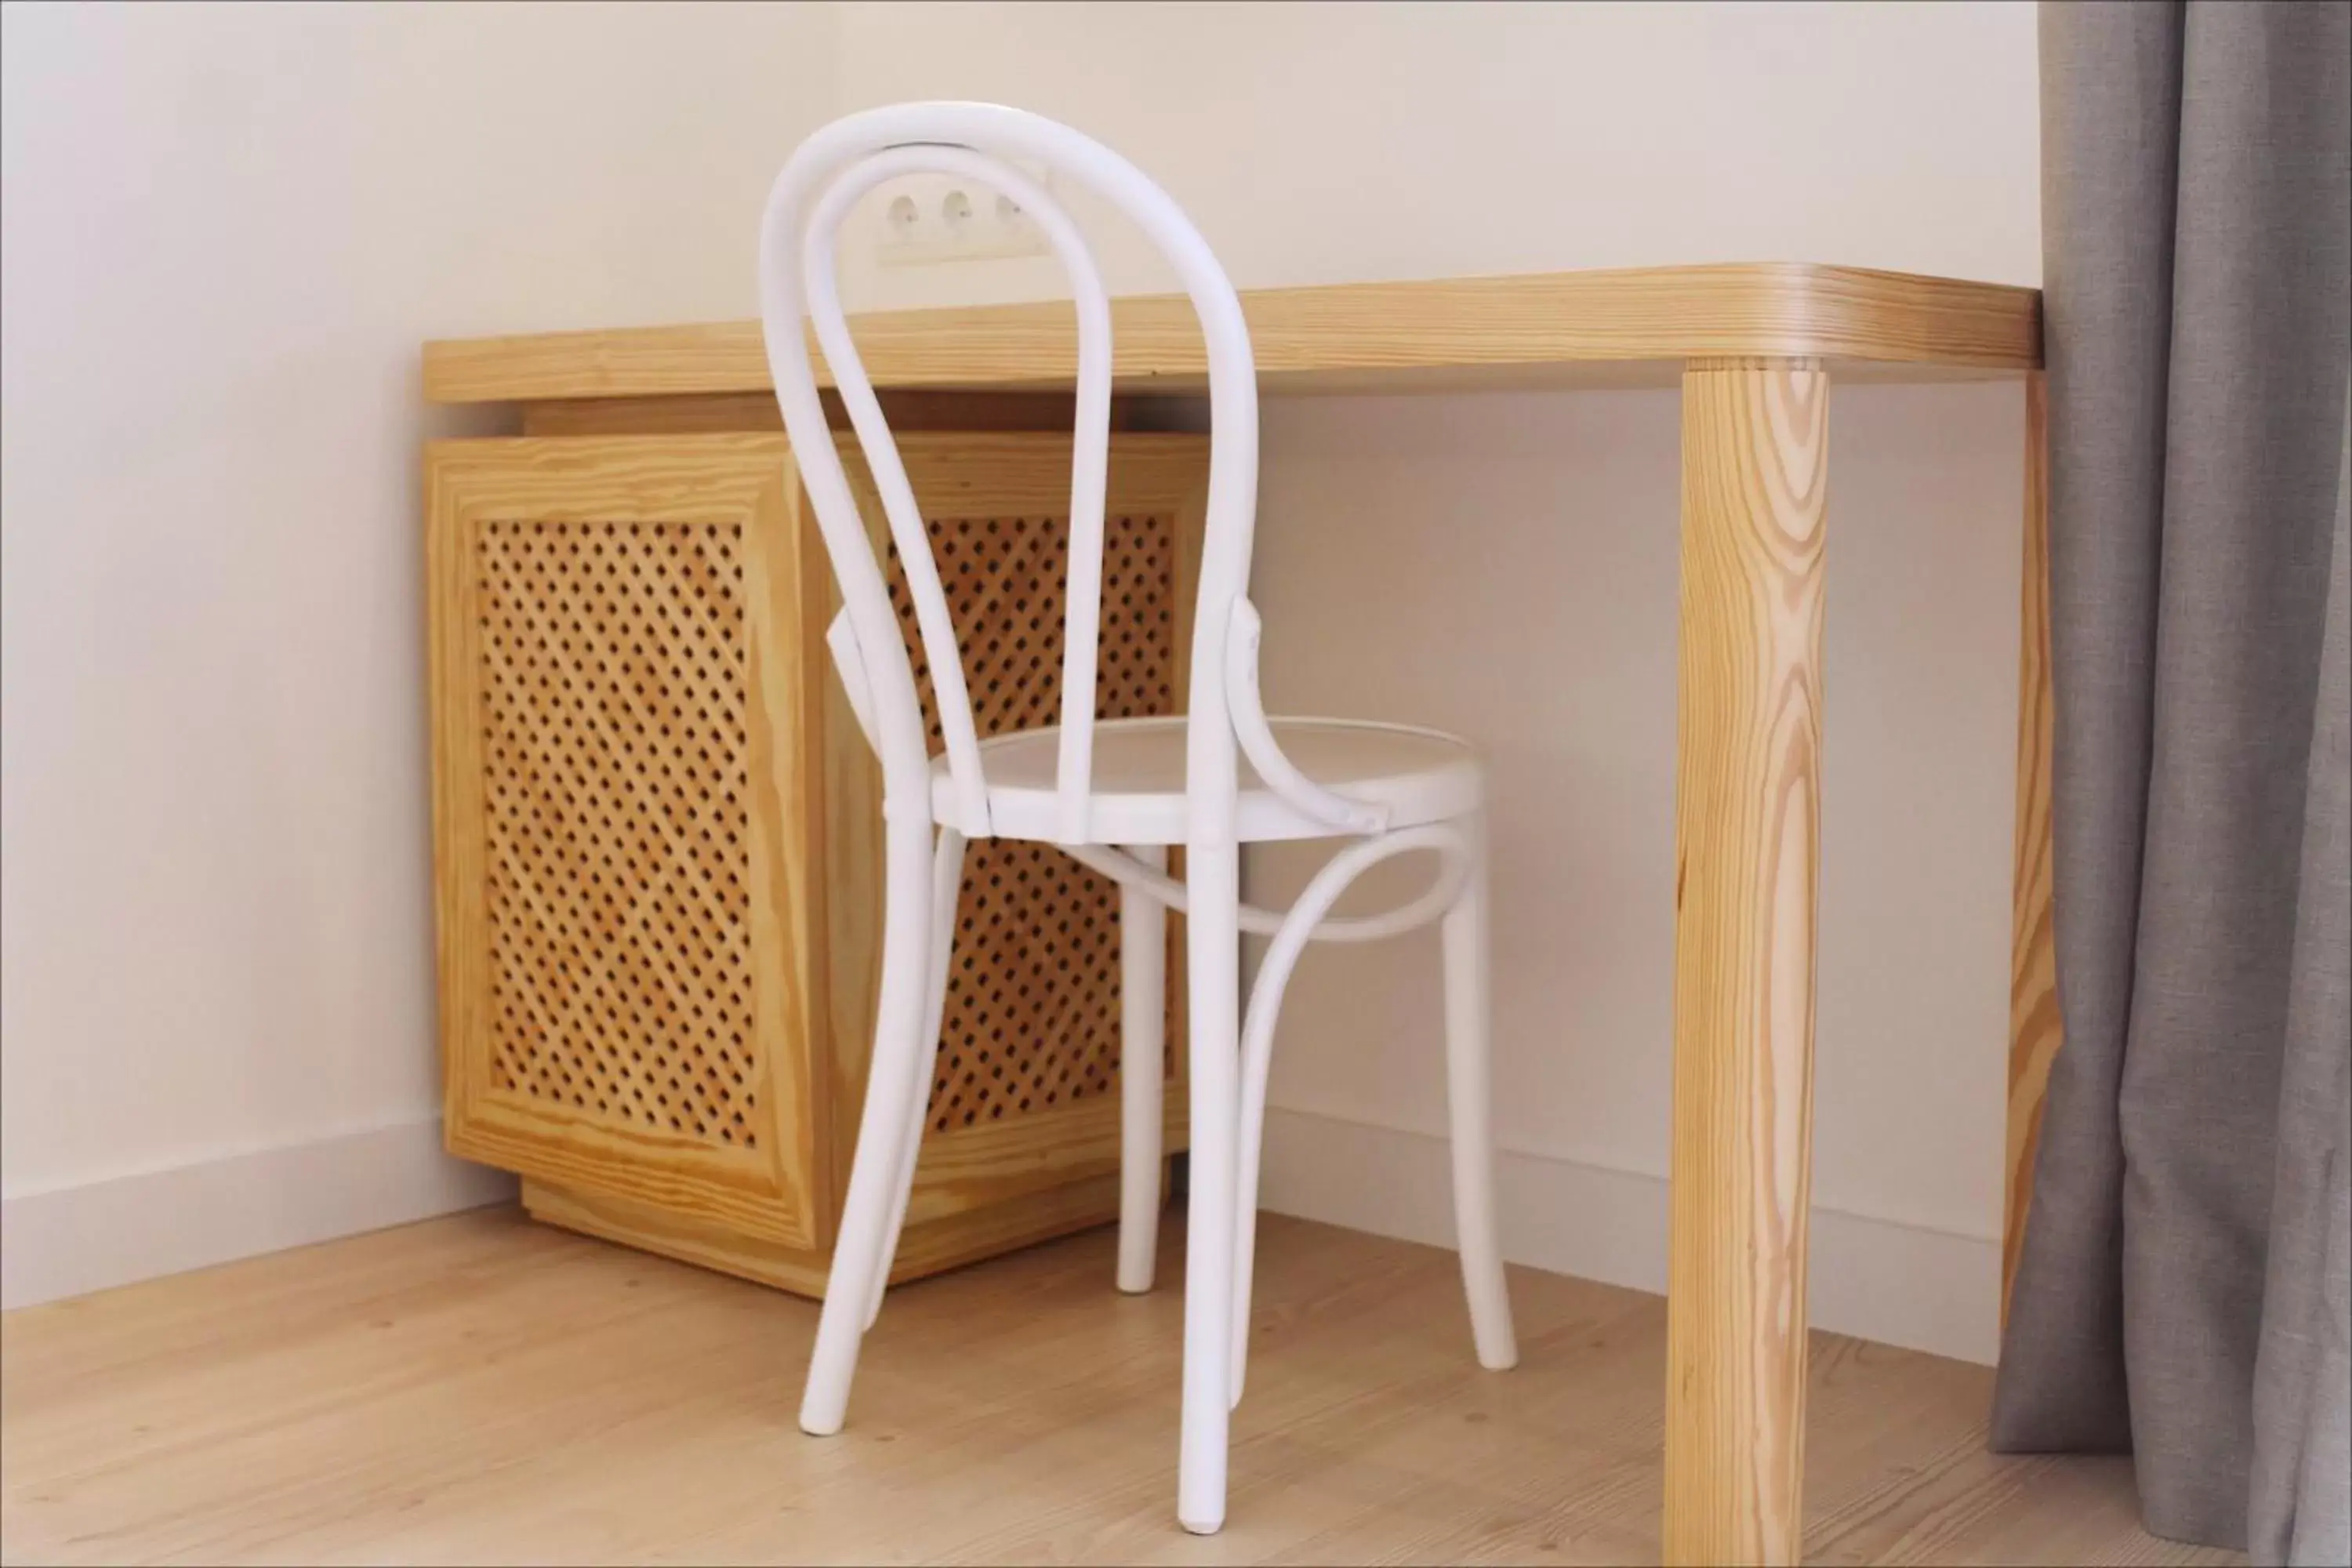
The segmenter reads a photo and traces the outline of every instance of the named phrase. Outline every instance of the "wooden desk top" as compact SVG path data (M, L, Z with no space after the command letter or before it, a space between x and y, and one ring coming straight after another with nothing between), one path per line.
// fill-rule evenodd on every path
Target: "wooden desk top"
M1820 358L1853 379L1915 381L2017 374L2041 365L2040 293L2033 289L1822 265L1769 262L1259 289L1243 295L1265 394L1671 384L1687 359L1756 356ZM771 388L758 322L740 322L561 332L427 342L424 354L425 397L443 404L758 393ZM1066 301L861 314L852 323L871 379L883 388L1053 390L1068 386L1075 368L1075 318ZM1193 393L1202 385L1204 351L1187 300L1165 294L1114 301L1115 376L1123 394Z

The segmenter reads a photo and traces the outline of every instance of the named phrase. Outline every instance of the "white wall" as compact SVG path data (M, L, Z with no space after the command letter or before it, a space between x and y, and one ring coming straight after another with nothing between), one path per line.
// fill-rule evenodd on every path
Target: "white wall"
M0 577L0 1202L11 1303L477 1202L499 1186L437 1154L421 603L418 346L427 336L745 315L751 310L753 216L776 163L828 109L831 17L821 7L348 5L302 7L8 6L5 13L5 342L0 347L5 575Z
M2038 120L2034 8L2030 5L1706 3L1297 3L916 4L838 5L836 92L845 110L918 97L992 98L1055 115L1108 140L1171 189L1242 287L1720 260L1814 259L2031 284L2039 283ZM1059 293L1053 263L1038 259L893 271L888 299ZM1121 235L1103 256L1113 288L1166 287L1163 273Z
M415 344L427 336L750 314L749 218L782 149L829 109L929 95L1002 98L1064 117L1114 142L1175 191L1244 286L1708 259L1813 258L2032 283L2038 276L2034 30L2031 5L892 5L6 10L4 713L0 1024L8 1300L75 1289L480 1194L436 1162L415 473ZM1278 704L1449 724L1495 752L1500 837L1498 1011L1508 1244L1525 1260L1654 1287L1662 1282L1669 1003L1676 413L1670 393L1277 402L1270 407L1259 575ZM1844 391L1834 401L1814 1318L1889 1339L1990 1354L2003 1079L2020 398L1998 385ZM1269 1202L1400 1234L1444 1235L1432 958L1401 950L1319 953L1294 987L1278 1072ZM871 303L1035 296L1058 290L1047 264L1013 261L852 276ZM1164 288L1160 271L1114 230L1105 258L1115 288ZM1304 863L1270 857L1255 874L1278 894Z
M914 97L996 98L1055 114L1110 141L1171 188L1244 286L1702 260L1807 258L2031 283L2039 278L2035 26L2029 5L1076 5L884 4L839 6L837 99L844 109ZM1669 1080L1677 416L1671 392L1277 401L1269 406L1255 594L1270 622L1267 684L1278 707L1435 722L1472 736L1493 754L1497 804L1497 1075L1507 1249L1522 1261L1661 1288ZM2016 384L1842 391L1833 400L1817 1112L1815 1322L1983 1359L1993 1352L2004 1090L2021 397ZM1433 953L1345 948L1317 955L1293 987L1279 1051L1265 1197L1271 1206L1438 1241L1447 1237ZM1059 292L1049 261L872 271L858 280L874 305ZM1116 228L1105 259L1115 289L1168 288L1165 273ZM1258 862L1256 886L1276 898L1301 884L1314 859L1285 852Z

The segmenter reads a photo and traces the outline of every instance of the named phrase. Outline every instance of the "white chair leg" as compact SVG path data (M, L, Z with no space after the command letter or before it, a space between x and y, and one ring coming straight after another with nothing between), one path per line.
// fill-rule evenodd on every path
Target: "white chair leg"
M1495 1193L1492 1116L1488 876L1483 822L1474 826L1474 865L1458 901L1443 919L1442 936L1453 1180L1458 1246L1477 1358L1483 1366L1498 1371L1515 1366L1517 1355L1498 1234Z
M908 1127L891 1215L877 1258L865 1324L869 1331L878 1315L903 1228L918 1165L943 1023L945 995L951 972L955 922L960 900L966 840L953 828L942 827L938 831L932 865L930 973L922 1037L916 1054L913 1094L908 1103Z
M1238 1408L1245 1385L1254 1291L1255 1236L1272 1040L1286 984L1317 916L1310 911L1303 921L1287 921L1260 962L1244 1015L1240 1061L1240 1111L1237 1126L1235 1220L1229 1354L1228 1403Z
M1153 1286L1161 1199L1163 1090L1166 1004L1166 909L1156 897L1123 885L1120 893L1121 987L1121 1197L1116 1283L1120 1292L1147 1293ZM1155 870L1165 870L1168 852L1161 847L1136 847L1134 858Z
M1238 854L1233 847L1194 847L1188 853L1191 1094L1191 1135L1178 1517L1184 1529L1197 1534L1214 1533L1224 1522L1230 1413L1228 1394L1236 1175L1235 1145L1238 1106Z
M908 1126L908 1099L917 1092L913 1080L931 977L928 953L931 940L929 826L917 820L887 826L885 931L875 1038L856 1153L800 1414L800 1425L806 1433L824 1436L841 1429L870 1299L902 1160L901 1145Z
M1258 1195L1273 1042L1287 984L1303 952L1346 889L1370 867L1397 855L1433 849L1450 858L1451 868L1442 868L1431 893L1458 899L1468 879L1464 858L1475 852L1454 828L1441 825L1409 829L1356 842L1336 854L1307 884L1280 923L1258 966L1244 1020L1240 1065L1240 1100L1229 1401L1237 1407L1245 1384L1254 1282Z

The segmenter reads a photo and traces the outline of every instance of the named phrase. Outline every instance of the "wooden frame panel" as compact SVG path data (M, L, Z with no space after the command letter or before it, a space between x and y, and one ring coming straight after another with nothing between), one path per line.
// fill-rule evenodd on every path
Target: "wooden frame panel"
M721 436L575 442L527 439L436 443L427 449L426 479L436 885L446 1142L453 1152L576 1189L644 1200L789 1247L819 1244L833 1207L824 1093L803 1047L815 1016L823 934L811 924L819 732L802 628L811 591L798 542L798 487L780 437ZM669 647L633 630L643 658L695 662L702 672L740 665L740 714L703 714L702 725L740 725L742 795L723 816L712 793L736 793L708 773L709 729L695 731L703 759L662 748L689 722L614 647L590 644L585 628L605 611L557 603L525 604L515 614L535 629L540 670L512 689L548 706L533 722L592 731L565 763L520 769L540 835L577 847L562 858L519 869L511 846L494 865L488 730L499 680L484 540L490 528L562 537L564 566L526 586L545 600L574 593L599 557L636 582L614 596L656 601L691 571L706 584L691 605L659 606L691 624ZM665 1128L591 1101L579 1084L600 1064L659 1097L694 1071L682 1054L697 1048L682 1025L647 1020L732 1010L728 996L693 994L651 962L624 974L618 922L662 909L665 889L693 874L730 889L722 912L667 910L703 952L733 944L745 974L740 1015L717 1020L741 1046L739 1090L752 1115L740 1142L715 1142L670 1116ZM678 781L686 818L663 821L640 800L630 823L594 816L597 780L578 770L625 770L613 740L631 730ZM544 1020L518 1022L514 994L538 985L579 1003L592 993L612 1037L594 1044L545 1038ZM568 1095L528 1092L499 1065L502 1034L538 1028L545 1049L567 1053ZM494 921L541 927L583 924L531 976L493 961ZM692 529L734 539L733 583L706 557L667 575L646 571ZM496 911L490 890L502 877L551 890L549 902ZM697 670L672 669L688 693ZM704 689L702 710L725 705Z
M437 891L441 918L446 1138L453 1152L523 1173L527 1205L544 1219L812 1294L821 1290L855 1137L871 1035L880 913L878 771L820 648L836 602L831 572L781 434L663 433L437 443L427 455ZM548 1106L497 1080L490 819L486 796L484 637L500 624L487 589L483 537L583 531L611 551L645 528L720 530L740 542L740 587L716 620L725 658L740 659L742 837L746 963L759 959L758 1147L707 1149L660 1126L610 1125L599 1107ZM928 1136L895 1279L908 1278L1116 1216L1119 1102L1097 1085L1089 1096ZM1002 430L1038 413L1026 399L991 432L913 432L901 447L932 517L1062 519L1067 511L1068 436ZM1194 436L1117 436L1108 500L1115 512L1165 531L1152 569L1167 577L1164 687L1181 711L1205 485L1206 442ZM1171 984L1167 1147L1181 1149L1187 1126L1181 984ZM669 680L687 705L725 709L730 695L675 668ZM514 727L538 737L562 725L561 712ZM1181 975L1181 926L1171 935L1172 973ZM593 658L574 637L559 652ZM685 423L733 416L720 406ZM595 958L584 941L565 960ZM564 586L533 582L542 598Z

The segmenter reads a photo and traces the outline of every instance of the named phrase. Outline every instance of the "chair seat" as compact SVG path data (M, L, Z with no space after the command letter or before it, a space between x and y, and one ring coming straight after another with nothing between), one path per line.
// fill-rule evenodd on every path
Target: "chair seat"
M1412 727L1324 719L1271 719L1279 748L1307 777L1341 795L1389 807L1391 827L1412 826L1472 815L1484 804L1484 769L1467 742L1439 731ZM1186 837L1186 721L1181 716L1101 721L1093 732L1091 841L1131 846L1182 844ZM1056 784L1060 731L1057 726L993 737L980 744L994 832L1001 837L1051 842L1061 839ZM1240 763L1237 832L1243 843L1339 837L1334 829L1299 812L1265 786L1244 757ZM948 820L951 788L944 756L934 760L933 812Z

